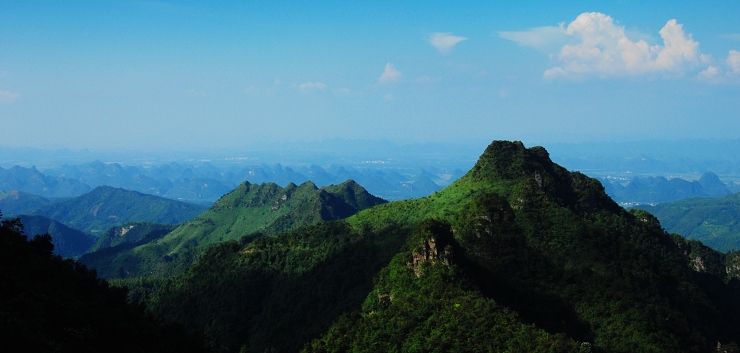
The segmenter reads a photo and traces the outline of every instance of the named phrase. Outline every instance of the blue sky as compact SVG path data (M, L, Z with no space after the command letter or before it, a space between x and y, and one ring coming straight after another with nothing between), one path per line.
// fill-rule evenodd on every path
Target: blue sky
M553 6L551 2L365 2L316 2L85 1L0 1L0 124L2 131L1 147L157 149L236 148L260 142L385 139L398 142L482 142L497 139L516 139L534 142L624 141L649 139L740 138L740 1L565 1Z

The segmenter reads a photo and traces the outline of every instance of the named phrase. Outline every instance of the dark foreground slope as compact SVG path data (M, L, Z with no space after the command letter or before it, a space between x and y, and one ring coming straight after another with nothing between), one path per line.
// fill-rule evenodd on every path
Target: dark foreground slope
M726 255L667 234L654 217L643 211L625 211L606 195L599 181L553 164L543 147L526 148L519 142L496 141L489 146L472 170L449 187L426 198L382 204L342 221L301 228L272 238L249 236L212 248L196 265L155 292L149 300L152 311L189 328L206 330L217 348L230 352L243 346L253 351L357 351L485 351L710 352L721 342L740 341L740 297L738 291L740 268L737 254Z
M183 224L167 234L132 247L120 247L118 251L91 252L79 260L96 268L104 278L124 278L144 276L166 277L179 273L188 266L211 245L225 241L239 239L244 236L258 231L263 235L271 235L318 222L341 219L354 214L359 211L385 202L381 199L371 195L356 182L350 180L340 184L317 188L311 181L300 185L290 184L284 188L272 183L258 185L245 182L219 200L208 210L194 219Z
M660 204L654 206L644 205L637 206L654 214L660 221L667 231L677 233L694 240L698 240L711 247L720 251L740 250L740 193L738 193L715 199L705 198L696 198Z
M22 234L20 223L16 220L4 221L0 225L0 318L0 338L4 352L205 352L200 341L188 335L180 328L162 325L145 313L142 308L127 303L125 290L109 287L105 281L97 279L94 272L71 260L66 260L52 254L53 246L48 235L35 237L30 241Z

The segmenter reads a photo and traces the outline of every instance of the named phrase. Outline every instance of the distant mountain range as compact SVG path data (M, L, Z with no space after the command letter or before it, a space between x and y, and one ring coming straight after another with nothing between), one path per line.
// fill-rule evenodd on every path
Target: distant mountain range
M621 204L627 206L632 206L642 204L656 204L697 197L712 198L722 197L732 193L731 187L725 184L713 172L705 172L699 180L689 181L679 178L668 179L662 176L650 177L635 177L624 185L618 181L604 178L601 181L608 195Z
M386 199L393 200L425 196L439 190L461 176L463 171L439 169L434 173L421 169L412 172L386 167L381 164L368 168L356 168L348 166L335 166L325 169L317 165L309 165L292 168L279 165L261 165L220 168L206 162L191 164L172 163L146 167L124 166L117 163L95 162L77 165L64 165L38 172L35 167L25 168L17 166L7 169L0 168L0 190L16 190L48 198L79 196L99 186L111 186L158 196L210 206L216 200L246 180L254 184L272 182L284 186L290 183L300 184L309 180L320 187L352 179L363 185L372 193Z

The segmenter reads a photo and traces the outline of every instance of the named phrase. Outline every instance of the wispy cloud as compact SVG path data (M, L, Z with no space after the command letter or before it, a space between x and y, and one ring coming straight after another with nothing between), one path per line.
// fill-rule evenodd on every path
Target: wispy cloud
M728 34L722 35L722 37L728 39L736 41L740 41L740 33L730 33Z
M303 93L311 93L319 91L325 91L328 86L325 84L321 82L306 82L304 83L303 83L298 86L298 90Z
M381 75L378 80L380 82L390 82L398 80L402 75L402 72L398 71L394 66L392 63L387 63L385 67L384 71Z
M21 98L21 96L19 93L7 91L0 91L0 103L5 104L9 104Z
M732 73L736 74L740 74L740 51L734 50L730 50L729 53L728 57L726 60L726 62Z
M449 53L454 46L463 41L469 38L458 36L453 35L450 33L434 33L429 36L428 40L430 44L436 48L440 53L445 54Z
M498 32L500 37L517 43L520 45L534 48L543 51L552 51L557 50L567 43L572 41L570 36L567 35L562 23L560 26L547 26L532 28L525 31L504 31Z

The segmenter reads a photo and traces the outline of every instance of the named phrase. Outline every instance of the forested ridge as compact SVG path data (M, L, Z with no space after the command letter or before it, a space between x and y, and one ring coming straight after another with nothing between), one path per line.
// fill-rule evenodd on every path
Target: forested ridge
M90 252L80 259L84 263L94 266L104 278L132 278L142 276L169 277L180 273L194 262L210 246L224 241L235 240L255 232L267 235L273 235L311 224L348 217L361 210L386 202L382 199L371 195L356 182L349 180L343 183L319 188L309 181L300 185L289 184L284 188L274 183L252 184L246 181L220 199L208 210L164 235L152 238L148 241L117 247L115 251L108 249Z
M725 197L712 199L708 198L695 198L654 205L641 205L636 207L649 211L654 214L668 231L677 233L691 239L698 240L707 245L720 251L740 250L740 193L725 196Z
M363 211L345 221L321 224L266 238L256 233L211 249L195 267L144 294L152 312L193 329L204 329L223 352L244 349L261 351L473 351L709 352L716 349L718 341L728 350L740 336L738 288L737 253L722 254L665 232L653 215L643 211L625 211L607 196L599 181L576 172L572 173L552 163L543 147L526 148L520 143L497 141L491 144L471 171L448 188L424 198L383 204Z

